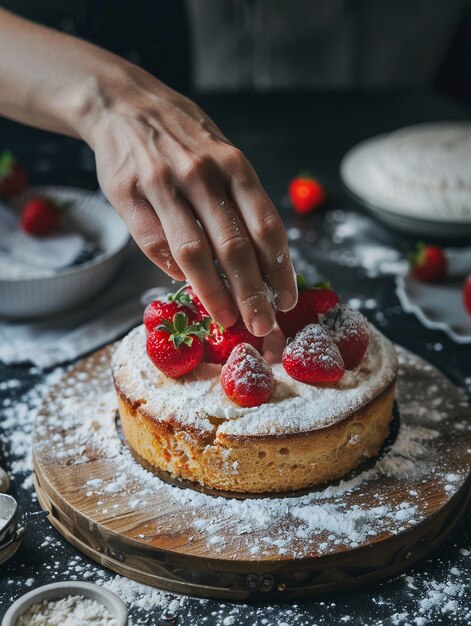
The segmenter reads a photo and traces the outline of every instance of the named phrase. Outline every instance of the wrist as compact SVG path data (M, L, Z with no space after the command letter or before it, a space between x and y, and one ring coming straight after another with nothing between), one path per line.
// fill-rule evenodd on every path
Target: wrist
M94 150L94 135L96 127L106 118L108 113L114 109L116 102L120 100L125 92L132 88L130 73L125 63L120 60L116 61L114 59L109 63L102 64L97 72L91 73L84 78L79 84L74 86L66 96L61 104L65 113L65 120L75 134L85 141Z

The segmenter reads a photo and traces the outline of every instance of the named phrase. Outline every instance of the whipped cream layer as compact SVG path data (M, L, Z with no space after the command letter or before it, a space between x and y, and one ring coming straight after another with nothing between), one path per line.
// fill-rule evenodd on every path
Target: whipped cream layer
M214 417L221 421L217 428L217 436L260 436L297 434L328 427L340 421L376 397L396 379L397 363L394 346L377 330L370 325L370 343L366 354L358 368L346 372L337 385L328 387L304 384L290 377L279 362L272 364L276 385L274 393L269 403L253 408L241 408L226 396L219 382L221 365L202 363L188 375L176 380L169 378L153 365L146 353L146 337L144 325L133 330L122 340L112 358L112 370L115 383L126 398L157 420L167 421L170 416L184 428L195 429L202 434L214 432Z

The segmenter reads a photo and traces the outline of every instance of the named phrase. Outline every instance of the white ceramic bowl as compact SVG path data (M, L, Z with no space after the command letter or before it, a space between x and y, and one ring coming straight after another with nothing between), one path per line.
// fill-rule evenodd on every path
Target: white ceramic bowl
M118 626L125 626L128 622L128 611L126 606L118 596L111 592L97 585L90 583L70 581L66 581L42 586L29 592L22 596L11 605L3 618L1 626L15 626L17 620L23 614L33 605L41 602L45 600L51 601L58 600L71 596L75 596L79 595L99 602L107 608L115 619Z
M455 123L417 125L399 131L370 138L354 146L343 158L340 165L340 176L346 188L355 199L381 221L397 230L420 236L459 238L469 238L471 234L471 215L455 215L448 210L443 194L439 188L431 198L438 205L443 202L442 210L428 213L414 206L414 195L404 194L404 188L395 204L391 198L391 190L395 188L393 178L386 186L378 184L376 178L379 164L384 156L395 156L395 152L391 152L390 140L400 133L424 133L428 128L432 132L441 126L455 128ZM465 128L469 131L469 124L465 124Z
M67 212L67 223L76 225L78 230L88 236L97 243L102 252L94 259L73 267L60 270L51 275L32 278L0 278L0 316L8 318L35 318L53 314L68 310L88 300L105 286L116 272L124 258L130 237L126 226L119 216L103 196L90 191L72 188L47 186L28 190L28 195L43 195L71 205Z

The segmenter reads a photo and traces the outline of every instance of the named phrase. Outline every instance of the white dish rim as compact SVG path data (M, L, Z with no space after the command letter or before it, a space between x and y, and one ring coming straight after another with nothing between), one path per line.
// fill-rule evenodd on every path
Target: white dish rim
M396 289L396 293L402 307L405 312L414 314L425 327L431 330L440 330L444 332L455 342L462 345L471 344L471 335L462 335L456 334L447 322L430 320L419 306L411 302L406 292L406 288L403 275L395 275Z
M449 216L441 219L423 217L423 213L417 212L410 210L406 212L398 209L393 206L373 198L358 190L354 183L349 176L347 172L351 161L355 158L363 151L377 146L393 133L382 133L363 140L348 150L341 160L339 168L340 176L343 183L356 200L374 210L385 212L395 217L399 217L418 221L439 227L444 224L450 224L456 227L460 227L471 228L471 216L469 220Z

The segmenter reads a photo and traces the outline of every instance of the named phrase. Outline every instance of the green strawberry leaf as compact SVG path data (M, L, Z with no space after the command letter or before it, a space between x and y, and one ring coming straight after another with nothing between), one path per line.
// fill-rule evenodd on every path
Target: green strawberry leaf
M427 245L422 241L416 242L416 247L414 251L411 251L408 255L408 259L412 266L423 264L424 258L424 252Z
M0 178L5 178L10 174L12 166L16 163L16 160L12 153L8 150L3 150L0 156Z
M186 313L180 312L176 312L173 318L173 325L175 333L178 334L184 333L188 328L188 317Z
M190 346L196 336L202 343L209 333L209 327L211 322L211 318L206 318L201 322L197 322L191 325L188 324L188 316L182 312L176 312L172 321L164 319L156 328L169 334L168 341L172 341L175 347L178 348L183 344Z
M186 336L183 340L183 342L186 346L191 347L193 342L193 336Z
M304 291L310 289L330 289L330 284L326 281L321 281L314 284L313 287L309 287L306 280L304 276L300 274L296 274L297 284L299 291Z
M172 322L166 319L163 319L161 323L157 326L157 330L160 330L168 333L173 336L174 330L174 326Z
M307 282L304 276L300 274L296 274L297 286L300 291L308 289Z
M302 170L304 171L301 171L298 177L299 178L305 180L305 179L309 180L313 179L313 178L312 174L308 171L306 170Z

